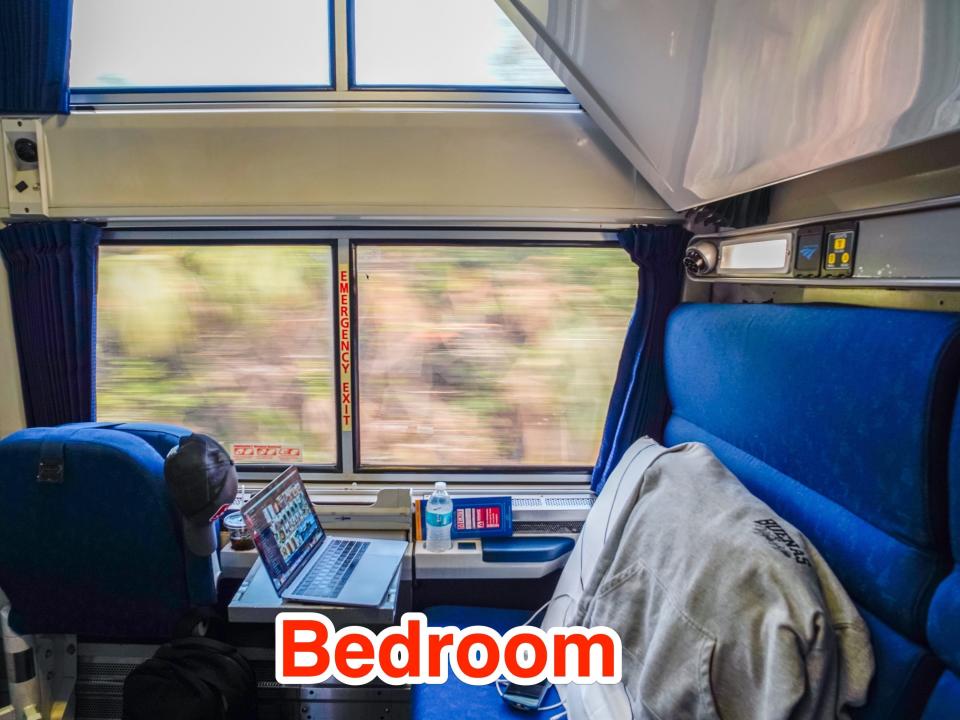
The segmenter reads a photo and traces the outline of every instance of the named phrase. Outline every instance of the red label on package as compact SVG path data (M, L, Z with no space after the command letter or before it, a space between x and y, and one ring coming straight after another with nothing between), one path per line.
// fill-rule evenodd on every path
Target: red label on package
M499 529L501 525L501 516L499 507L468 507L466 508L458 508L455 513L456 529L459 531L464 531L490 529Z

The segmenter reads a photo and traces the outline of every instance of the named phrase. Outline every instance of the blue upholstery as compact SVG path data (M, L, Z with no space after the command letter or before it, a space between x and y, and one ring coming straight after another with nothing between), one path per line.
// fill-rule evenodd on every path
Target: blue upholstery
M664 432L665 444L702 441L759 497L810 537L855 600L870 630L877 665L867 705L854 712L856 719L915 718L938 720L960 717L960 568L946 576L960 557L960 406L950 431L960 373L960 319L957 315L848 307L691 304L675 309L668 323L664 359L673 413ZM414 719L421 720L450 716L487 717L502 711L488 696L492 690L454 685L452 689L420 688L414 692ZM429 614L444 623L507 622L511 617L494 610L437 608ZM948 532L948 472L950 485L951 518ZM432 708L447 705L449 713Z
M501 537L482 538L482 562L548 562L562 557L572 551L575 543L573 539L565 537L533 536L521 537Z
M938 684L922 716L922 720L948 720L956 718L960 715L960 677L951 672L947 672Z
M412 717L416 720L491 720L498 718L542 720L562 711L560 709L532 713L515 710L503 703L494 685L474 686L462 682L451 673L447 682L441 685L415 685L412 689ZM511 610L449 606L437 606L426 610L429 626L463 628L473 625L484 625L502 633L525 622L531 613L525 610ZM548 706L558 702L555 690L551 690L543 704Z
M37 482L41 446L56 432L48 427L20 431L0 442L0 503L17 511L6 513L0 525L0 585L11 600L11 624L20 632L72 633L100 638L157 639L169 637L176 623L192 606L214 604L216 597L210 561L184 552L180 520L168 496L163 477L164 458L159 451L190 431L170 426L133 425L104 428L91 424L78 424L55 431L73 433L63 441L64 478L62 484Z
M952 559L954 563L953 573L938 587L931 604L928 628L928 633L933 650L947 665L947 670L937 687L924 715L924 720L940 720L960 716L960 400L954 412L950 445L949 466L949 504Z
M687 305L675 310L668 324L665 361L673 412L665 433L665 443L705 442L748 488L806 534L820 550L863 613L871 631L877 666L868 704L856 712L858 718L918 717L943 667L927 644L927 619L932 597L949 567L945 505L950 420L960 367L960 319L956 315L845 307L748 305Z

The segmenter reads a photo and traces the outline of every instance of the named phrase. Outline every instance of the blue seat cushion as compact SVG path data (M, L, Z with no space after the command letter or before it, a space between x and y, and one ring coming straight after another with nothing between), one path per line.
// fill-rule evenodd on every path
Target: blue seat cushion
M664 438L668 445L694 441L706 444L727 468L737 476L746 487L804 533L819 550L856 603L882 617L893 627L919 643L925 638L926 615L931 595L946 570L946 561L942 554L913 546L883 532L840 505L681 417L675 415L669 420Z
M942 672L942 664L925 646L919 645L901 636L873 615L861 607L861 614L869 628L875 659L875 672L870 687L866 705L853 711L852 716L857 720L889 720L919 717L935 683Z
M937 685L922 716L922 720L955 720L960 714L960 677L952 672L946 672Z
M675 309L668 323L665 351L666 374L673 413L664 437L669 444L691 440L703 441L757 495L810 537L857 602L912 639L925 640L927 611L935 586L948 572L946 497L949 430L960 365L960 318L953 314L833 306L689 305Z
M541 720L558 713L561 709L536 713L525 712L512 709L501 700L495 685L476 686L465 684L451 673L446 683L438 685L414 685L412 689L412 720L487 720L499 718L518 720L535 718ZM435 606L425 611L430 626L463 628L474 625L483 625L502 633L525 622L532 613L527 610L520 610L457 606ZM552 705L559 701L554 688L543 701L545 706Z
M960 318L954 314L808 305L685 305L675 310L668 323L664 363L673 413L664 432L666 444L701 441L756 495L810 538L853 598L870 628L877 668L866 705L852 713L860 719L919 717L943 669L943 659L960 656L960 635L949 622L958 616L960 593L940 585L952 567L948 528L948 476L958 472L949 465L950 430L960 368ZM960 449L960 437L951 442Z
M938 587L931 603L928 625L928 635L931 646L937 654L951 669L954 673L960 675L960 399L955 408L950 445L949 494L951 546L953 562L958 564L954 566L952 574Z

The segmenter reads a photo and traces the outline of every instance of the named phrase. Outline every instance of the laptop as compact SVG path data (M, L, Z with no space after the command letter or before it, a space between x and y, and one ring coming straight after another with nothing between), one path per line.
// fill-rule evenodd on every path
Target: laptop
M330 538L322 529L297 469L292 467L282 473L242 508L243 518L251 532L263 564L279 596L284 599L307 603L366 606L376 606L381 603L402 559L407 546L407 541L398 540Z

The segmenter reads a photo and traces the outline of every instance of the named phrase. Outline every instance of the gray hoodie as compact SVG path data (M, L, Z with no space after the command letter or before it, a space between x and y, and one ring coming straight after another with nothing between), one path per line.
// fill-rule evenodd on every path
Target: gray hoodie
M868 630L840 583L809 540L752 494L702 444L690 443L666 449L644 438L624 458L633 458L634 474L628 469L614 477L614 487L605 487L594 509L610 508L599 549L572 554L584 566L558 585L558 594L568 595L563 612L545 618L553 624L608 626L620 633L624 654L622 687L570 686L561 690L571 719L624 716L636 718L754 720L848 717L848 708L864 704L874 665ZM602 502L609 490L619 495L618 501Z

